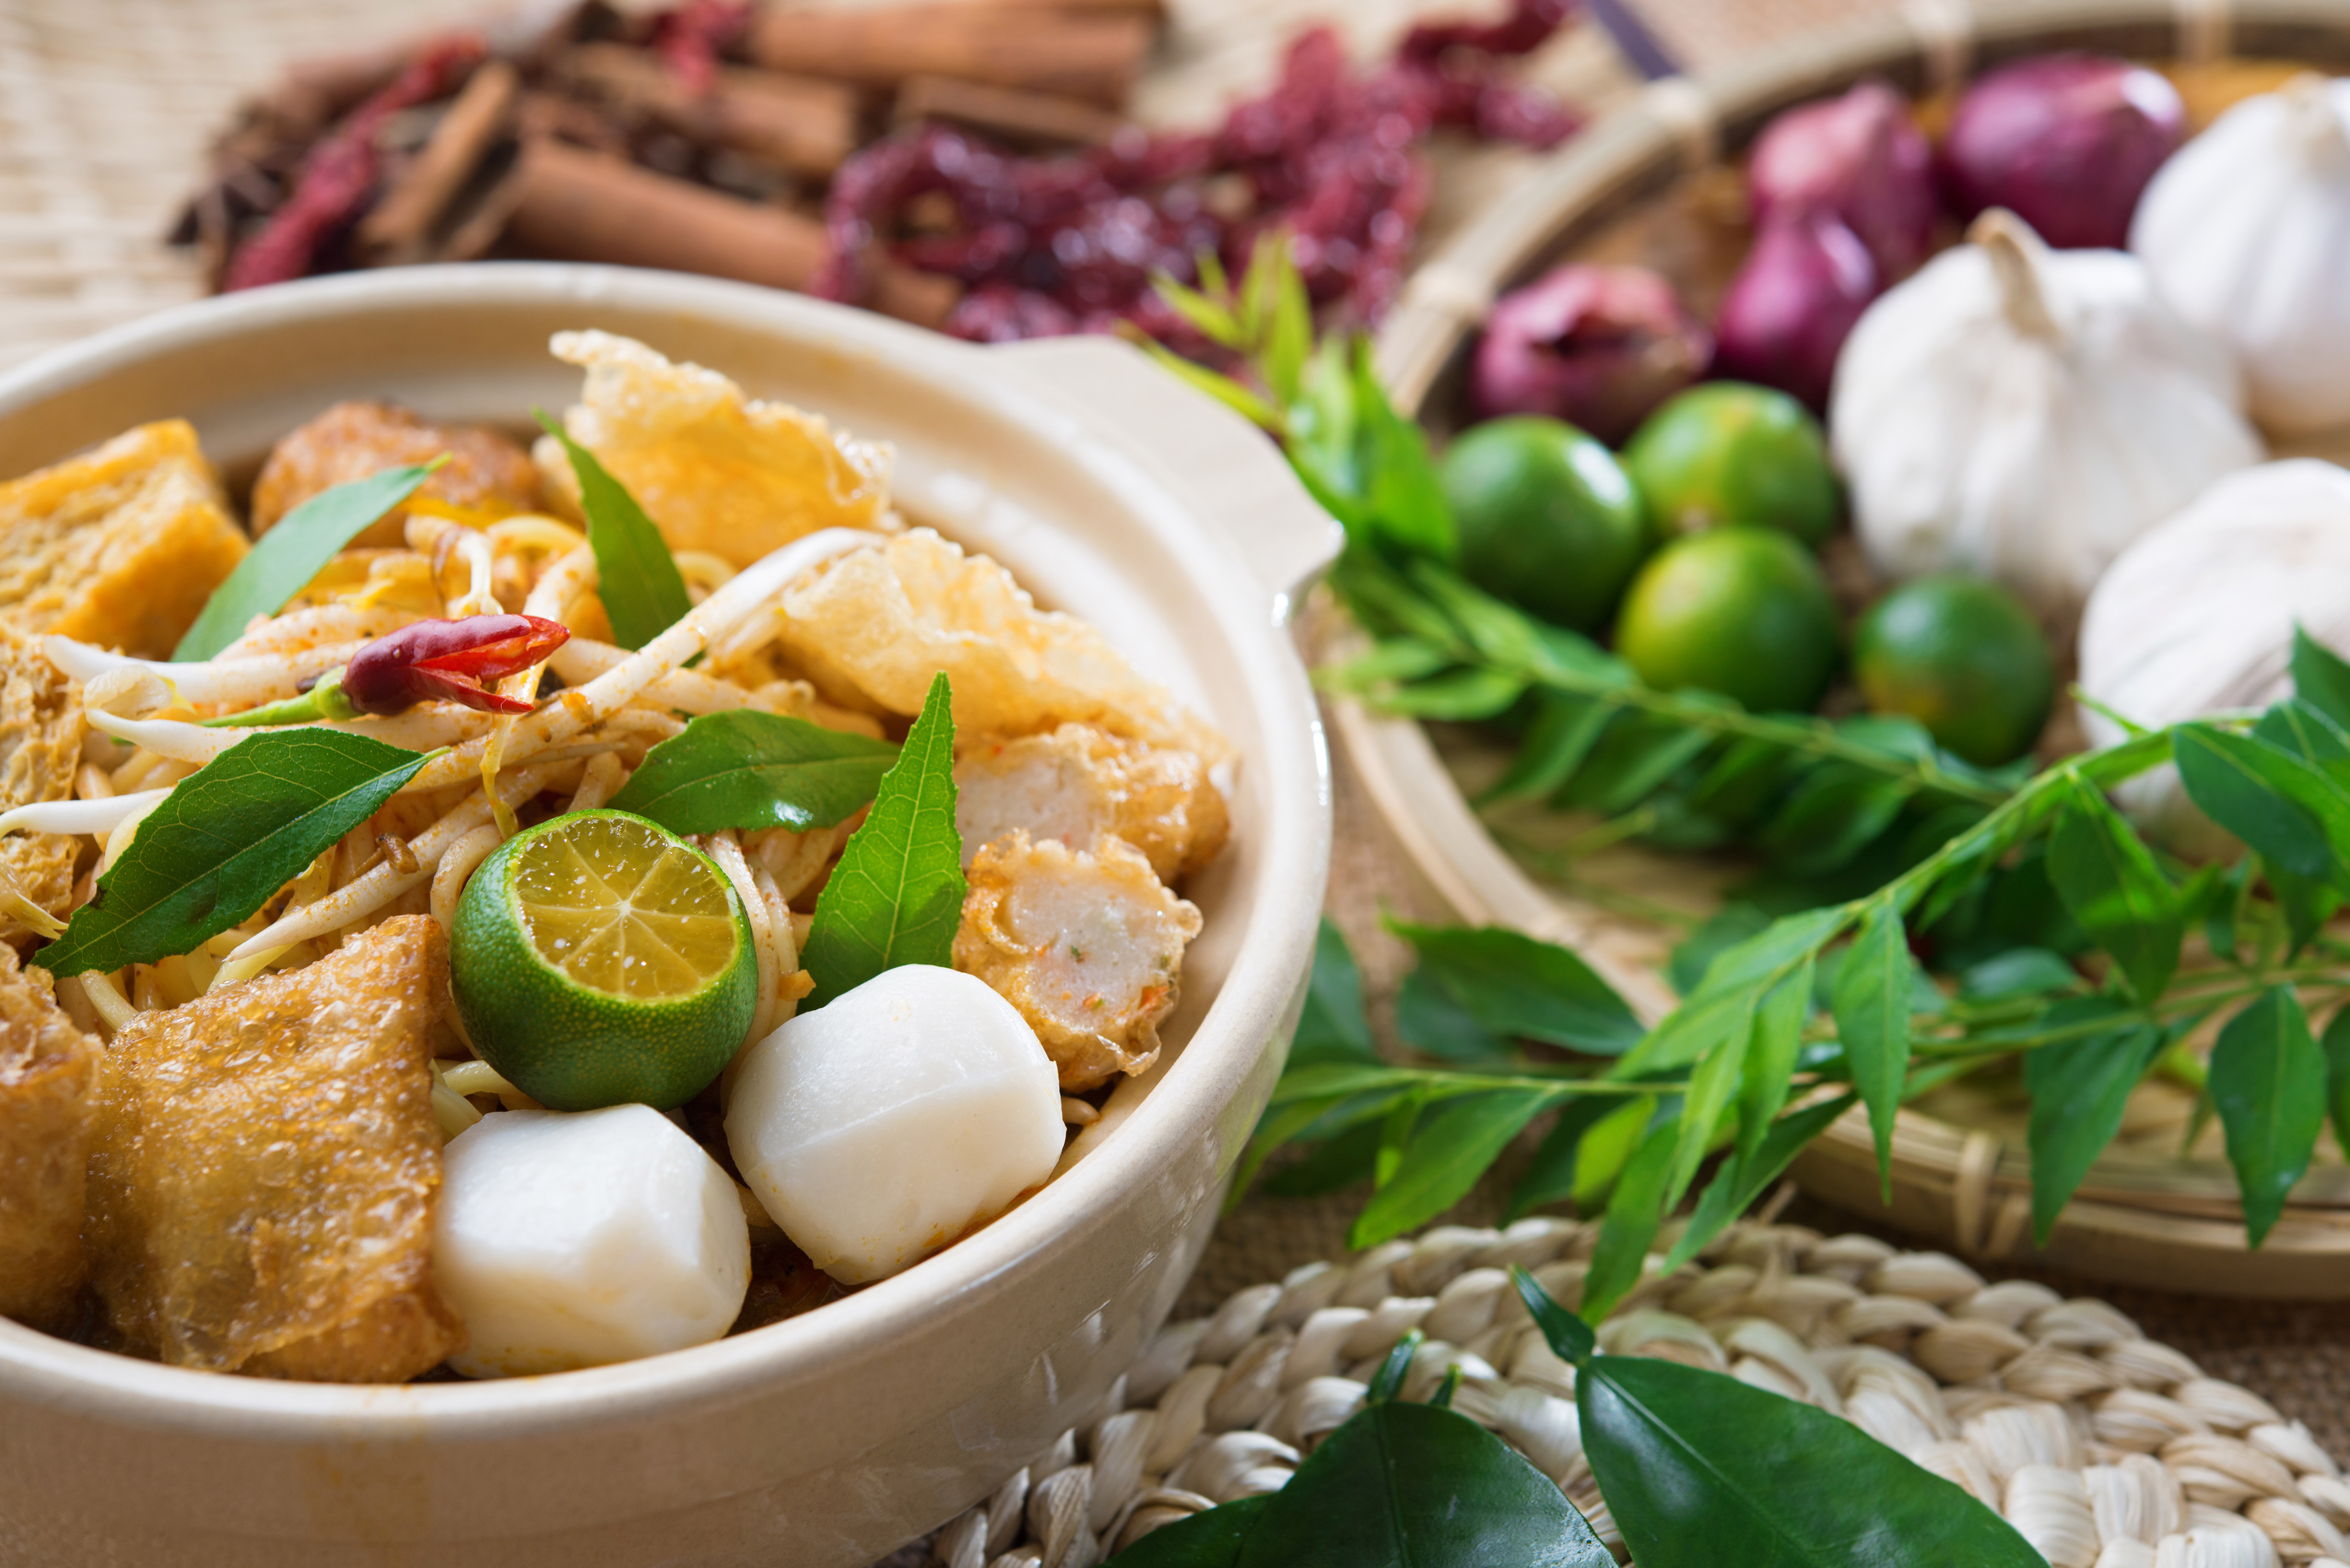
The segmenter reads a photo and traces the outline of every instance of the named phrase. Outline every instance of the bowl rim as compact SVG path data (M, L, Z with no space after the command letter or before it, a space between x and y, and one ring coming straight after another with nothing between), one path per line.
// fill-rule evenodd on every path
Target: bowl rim
M859 358L923 380L974 414L1053 443L1063 462L1133 502L1127 514L1191 571L1191 587L1228 643L1271 753L1247 759L1267 780L1259 907L1196 1028L1130 1116L1030 1200L951 1248L828 1306L736 1336L625 1363L539 1376L455 1383L358 1385L284 1382L200 1372L89 1347L0 1319L0 1393L156 1428L338 1443L413 1434L423 1417L436 1438L494 1440L549 1429L616 1424L811 1372L916 1330L931 1316L962 1310L1201 1137L1260 1058L1311 955L1330 841L1328 756L1305 669L1281 621L1246 590L1211 591L1210 584L1254 585L1254 577L1218 527L1198 525L1179 490L1107 440L1108 424L1032 390L1022 376L986 365L986 349L850 307L727 280L583 264L525 262L414 266L306 280L174 306L49 351L0 375L0 422L41 401L165 353L230 345L245 333L357 315L506 305L664 311Z

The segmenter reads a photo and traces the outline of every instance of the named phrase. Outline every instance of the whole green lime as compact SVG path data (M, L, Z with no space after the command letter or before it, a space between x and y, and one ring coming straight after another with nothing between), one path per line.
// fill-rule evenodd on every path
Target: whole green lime
M1646 551L1639 500L1619 463L1600 442L1570 425L1549 418L1516 415L1475 426L1452 442L1441 462L1440 478L1458 528L1462 572L1476 585L1554 623L1587 631L1602 626Z
M1682 391L1651 414L1627 444L1622 461L1643 501L1648 528L1655 542L1723 525L1778 528L1815 547L1825 539L1839 515L1839 493L1820 424L1798 400L1776 389L1740 382L1718 380Z
M1895 588L1871 605L1855 628L1853 659L1856 681L1873 711L1914 717L1948 750L1977 765L1994 766L2020 757L2033 746L2047 719L2055 690L2054 659L2046 638L2028 609L2006 589L1988 580L1950 573L1918 578Z
M658 826L631 813L600 810L558 815L504 842L475 871L458 904L452 932L452 991L468 1036L482 1057L529 1096L556 1110L584 1110L635 1101L664 1110L681 1104L714 1079L743 1043L756 1008L757 975L753 932L729 882L709 858Z
M1673 541L1649 560L1627 593L1615 631L1615 648L1648 685L1666 690L1697 687L1732 698L1750 711L1804 711L1822 697L1836 660L1838 634L1837 610L1825 576L1810 552L1789 535L1770 529L1731 525Z

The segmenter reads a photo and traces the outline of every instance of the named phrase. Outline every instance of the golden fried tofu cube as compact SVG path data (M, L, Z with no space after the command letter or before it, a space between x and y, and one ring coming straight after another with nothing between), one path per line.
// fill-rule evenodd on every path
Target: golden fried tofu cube
M445 453L450 460L421 486L420 493L490 519L536 510L540 504L537 472L527 452L515 441L487 426L437 426L400 406L384 402L348 401L333 406L278 441L255 479L251 505L253 534L262 535L293 508L330 486L367 477L386 468L426 462ZM405 508L374 522L353 541L358 546L398 547L404 542Z
M1030 1024L1058 1069L1061 1088L1072 1093L1093 1089L1118 1073L1138 1073L1150 1066L1159 1050L1157 1026L1175 1006L1183 952L1202 928L1199 910L1161 885L1142 853L1118 837L1101 836L1082 852L1053 840L1035 842L1018 828L979 851L969 870L966 899L952 950L953 967L981 979L1012 1003Z
M1018 736L1076 722L1157 746L1188 750L1211 764L1232 753L1228 741L1182 708L1170 692L1141 678L1093 625L1067 614L1040 610L1006 569L984 556L970 555L928 528L916 528L842 557L782 597L776 644L827 699L907 716L919 712L935 674L950 676L957 733Z
M0 622L0 809L72 797L85 730L84 713L68 681L30 639ZM79 839L72 835L20 833L0 839L0 878L54 917L64 919L69 912ZM0 912L0 942L30 935L14 916Z
M1227 805L1196 753L1115 737L1088 725L1066 724L1047 734L977 742L964 749L956 761L957 817L967 867L982 847L1018 827L1035 840L1052 839L1074 848L1090 845L1100 835L1115 836L1141 851L1163 883L1205 865L1221 850L1230 832Z
M431 1107L429 1036L446 992L446 939L431 917L410 915L368 929L311 966L212 992L176 1009L140 1014L113 1037L89 1174L91 1275L115 1326L131 1344L177 1366L324 1381L399 1383L431 1368L464 1343L463 1326L436 1293L430 1266L442 1143Z
M740 387L724 376L691 363L674 363L633 339L595 330L556 334L553 354L588 371L582 398L565 416L566 430L629 489L674 549L714 553L740 568L808 533L830 526L871 527L886 510L891 453L883 446L836 437L823 419L784 404L748 400ZM534 449L548 493L577 512L577 483L560 443L543 438Z
M68 1316L86 1272L82 1231L94 1084L101 1050L99 1042L78 1028L57 1004L47 973L22 968L13 950L0 944L0 1314L47 1326Z
M249 542L225 507L218 483L189 423L169 420L139 427L92 451L0 486L0 618L28 633L52 632L142 657L167 658L211 596L247 552Z

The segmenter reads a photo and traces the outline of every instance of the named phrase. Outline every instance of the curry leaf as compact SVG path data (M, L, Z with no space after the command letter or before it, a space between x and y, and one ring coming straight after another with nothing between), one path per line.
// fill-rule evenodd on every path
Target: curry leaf
M209 660L239 638L254 617L275 615L360 533L409 498L447 459L389 469L323 490L290 510L256 542L212 596L173 650L174 661Z
M1567 785L1619 709L1603 700L1588 699L1554 691L1540 692L1535 716L1507 771L1480 797L1480 804L1511 799L1548 797Z
M1659 1111L1657 1097L1644 1095L1616 1106L1589 1126L1572 1150L1567 1193L1579 1211L1586 1216L1597 1212L1630 1161L1641 1147Z
M880 780L870 815L853 835L820 895L802 957L816 983L806 1008L819 1007L890 967L908 964L949 965L966 888L955 818L956 789L952 773L954 733L949 678L938 673L898 758Z
M1586 1280L1582 1309L1588 1318L1602 1319L1640 1280L1643 1264L1661 1222L1664 1189L1670 1174L1677 1140L1677 1127L1669 1120L1651 1128L1627 1165L1611 1195Z
M1236 1568L1245 1539L1269 1510L1274 1493L1236 1499L1157 1529L1109 1560L1111 1568Z
M58 976L155 961L183 953L250 917L320 854L369 817L430 758L357 734L322 729L300 728L255 732L180 783L140 822L128 849L98 881L96 897L73 915L63 936L31 961Z
M2211 726L2183 727L2175 737L2177 765L2189 798L2219 825L2235 834L2272 864L2307 879L2321 880L2340 875L2340 867L2350 859L2350 793L2315 764L2262 739L2233 734Z
M2165 1032L2151 1023L2127 1021L2116 999L2102 996L2070 999L2047 1011L2041 1027L2054 1031L2094 1023L2100 1015L2117 1015L2116 1027L2044 1045L2024 1054L2024 1080L2031 1102L2028 1126L2034 1237L2044 1247L2058 1218L2090 1168L2118 1130L2128 1094L2143 1076L2165 1044Z
M1552 1482L1520 1455L1466 1417L1430 1406L1389 1400L1371 1405L1324 1439L1277 1493L1247 1535L1237 1562L1241 1568L1300 1568L1318 1564L1371 1568L1614 1568L1614 1560L1580 1514Z
M1679 1119L1677 1141L1660 1207L1669 1210L1678 1205L1712 1146L1715 1132L1741 1086L1754 1033L1753 1019L1760 1019L1759 1007L1747 1027L1729 1031L1694 1067Z
M1857 1096L1845 1095L1800 1109L1773 1123L1752 1152L1738 1151L1724 1162L1706 1189L1681 1235L1667 1256L1665 1267L1669 1273L1690 1261L1752 1204L1783 1173L1798 1153L1857 1102Z
M644 816L678 834L710 834L724 829L783 828L796 832L836 825L872 800L879 781L899 753L896 745L865 736L825 728L800 718L745 709L695 717L680 734L656 744L608 805Z
M1740 1129L1736 1147L1741 1157L1751 1157L1775 1124L1775 1119L1785 1102L1790 1081L1801 1049L1803 1030L1809 1015L1814 986L1814 963L1808 960L1765 994L1755 1014L1752 1041L1746 1057L1739 1094Z
M2296 624L2290 664L2296 696L2324 712L2337 723L2350 729L2350 664L2311 638Z
M1638 1042L1644 1031L1622 998L1572 950L1504 928L1430 927L1390 920L1388 928L1412 943L1419 958L1419 971L1495 1035L1530 1039L1593 1054L1617 1055Z
M2350 1156L2350 1006L2336 1012L2324 1032L2323 1048L2327 1065L2327 1099L2338 1147Z
M2113 957L2140 1002L2150 1004L2160 996L2176 968L2184 929L2175 891L2135 832L2095 788L2076 780L2069 789L2064 808L2054 830L2047 857L2049 875L2066 909L2092 940Z
M1611 1513L1640 1568L1908 1568L1919 1564L1966 1564L1968 1568L2044 1568L2044 1561L2012 1527L1960 1487L1921 1468L1837 1416L1715 1373L1661 1359L1598 1355L1579 1369L1576 1396L1585 1449Z
M1338 928L1326 917L1319 928L1306 1000L1292 1041L1287 1063L1292 1068L1314 1063L1377 1063L1377 1057L1364 1007L1360 973Z
M1512 1221L1545 1204L1565 1200L1574 1195L1575 1174L1584 1138L1611 1114L1625 1108L1594 1095L1572 1100L1562 1107L1554 1124L1537 1146L1509 1200L1504 1220Z
M2287 1194L2309 1166L2326 1111L2326 1059L2313 1036L2303 1010L2292 986L2277 985L2263 992L2222 1027L2210 1058L2210 1090L2226 1132L2227 1156L2237 1172L2249 1241L2257 1249L2280 1217Z
M1517 1090L1463 1096L1447 1102L1420 1118L1402 1149L1401 1158L1357 1218L1349 1237L1350 1248L1365 1248L1419 1227L1463 1199L1510 1142L1552 1099L1543 1090Z
M1912 965L1900 911L1890 899L1873 901L1856 938L1839 966L1831 1007L1855 1084L1867 1106L1882 1179L1889 1199L1891 1140L1909 1054Z
M579 485L581 506L598 567L598 593L619 646L637 650L682 618L691 609L685 585L666 540L629 492L556 421L541 411L536 414L541 426L564 447Z
M1551 1350L1561 1359L1577 1367L1589 1360L1596 1349L1596 1336L1588 1323L1554 1300L1533 1274L1521 1264L1513 1263L1510 1270L1513 1286Z

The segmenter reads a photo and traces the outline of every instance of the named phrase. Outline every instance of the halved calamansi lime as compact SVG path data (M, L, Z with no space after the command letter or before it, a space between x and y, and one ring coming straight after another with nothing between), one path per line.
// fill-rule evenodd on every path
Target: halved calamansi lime
M681 1104L714 1078L743 1042L756 1003L756 967L750 926L724 874L691 846L642 817L611 810L561 815L511 838L478 867L458 905L452 939L452 992L468 1034L482 1056L523 1091L552 1108L577 1111L632 1101L665 1109Z

